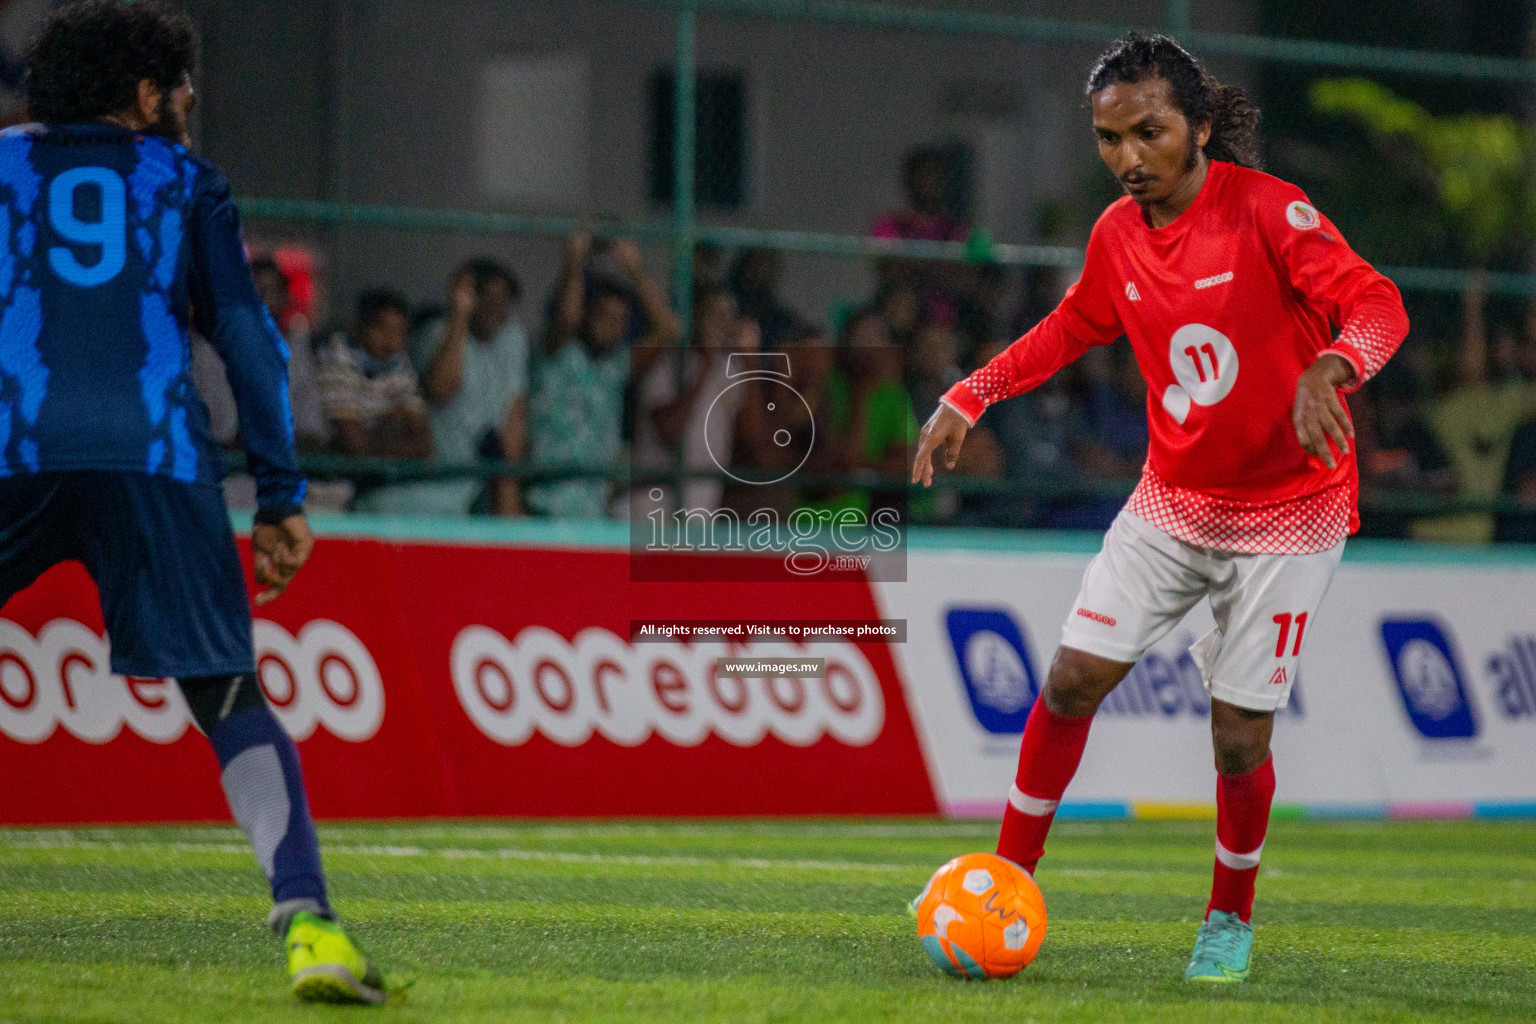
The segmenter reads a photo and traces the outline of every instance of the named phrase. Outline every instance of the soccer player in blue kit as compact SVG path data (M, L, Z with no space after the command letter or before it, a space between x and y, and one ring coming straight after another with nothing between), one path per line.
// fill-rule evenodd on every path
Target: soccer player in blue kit
M380 1003L387 997L382 977L337 924L328 897L296 748L267 704L254 673L251 611L220 485L223 462L189 372L189 325L211 341L225 362L259 495L253 539L259 604L282 594L314 544L302 510L306 483L297 466L287 382L287 349L253 283L228 182L218 169L186 148L196 39L188 19L146 0L77 0L54 11L29 52L26 82L31 124L0 134L0 604L62 560L82 561L97 585L115 674L175 678L197 723L213 747L230 807L270 881L275 905L268 923L285 940L294 993L303 1000Z

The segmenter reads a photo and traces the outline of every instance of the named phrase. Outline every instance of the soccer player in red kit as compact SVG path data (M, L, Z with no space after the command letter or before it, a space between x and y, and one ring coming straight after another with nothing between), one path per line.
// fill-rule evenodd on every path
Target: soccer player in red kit
M1305 636L1357 520L1353 431L1339 392L1355 389L1380 370L1408 331L1398 289L1357 255L1297 187L1254 169L1258 112L1239 89L1219 84L1171 38L1132 35L1113 44L1092 68L1087 86L1100 155L1128 194L1105 210L1092 231L1081 277L1051 314L992 361L950 389L922 432L912 478L930 485L938 448L952 469L964 438L988 405L1028 391L1088 349L1128 335L1147 385L1150 449L1143 476L1088 569L1040 698L1029 716L996 852L1034 872L1056 808L1080 761L1094 712L1137 660L1204 597L1209 597L1217 627L1191 647L1208 689L1218 782L1214 883L1186 979L1221 982L1244 980L1251 960L1253 892L1276 780L1269 749L1274 711L1287 703Z

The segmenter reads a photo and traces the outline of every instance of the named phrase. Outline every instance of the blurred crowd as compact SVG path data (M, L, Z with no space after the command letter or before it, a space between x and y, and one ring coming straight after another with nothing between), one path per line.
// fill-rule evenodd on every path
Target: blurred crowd
M636 244L579 234L567 240L560 275L550 295L530 310L515 270L489 257L469 260L448 276L442 301L419 307L388 287L365 291L347 323L317 331L293 305L289 277L270 257L253 261L257 286L290 346L295 431L302 451L383 458L378 472L312 485L311 507L434 515L637 517L658 506L735 510L743 515L770 506L782 516L799 507L869 510L909 500L889 477L905 475L921 421L963 375L986 362L1056 306L1071 276L1049 268L1014 270L996 264L880 259L873 293L813 318L781 297L780 253L696 248L689 338ZM1453 360L1447 347L1413 335L1387 370L1349 399L1366 502L1363 532L1378 537L1471 541L1536 540L1536 511L1425 515L1433 500L1508 496L1536 508L1536 304L1522 330L1485 324L1483 295L1475 286L1463 298L1463 327ZM1093 350L1034 392L992 408L969 435L956 470L978 483L962 491L929 491L910 499L912 521L991 527L1106 529L1147 456L1146 389L1126 341ZM944 211L941 165L919 153L905 167L906 205L882 217L870 229L880 238L965 241L965 222ZM218 356L204 342L194 348L195 375L217 440L238 447L237 416ZM471 478L453 470L490 458L545 472L538 479ZM382 466L416 460L425 479L395 483ZM231 504L248 507L255 500L249 478L233 478ZM1005 491L1009 480L1030 485L1027 496ZM636 480L631 491L613 483L628 470Z

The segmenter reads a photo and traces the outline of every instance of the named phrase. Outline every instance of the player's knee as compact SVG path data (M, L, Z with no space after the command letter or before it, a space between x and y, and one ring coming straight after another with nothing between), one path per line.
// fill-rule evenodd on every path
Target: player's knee
M211 738L218 723L237 711L266 705L259 683L252 675L226 675L176 680L196 722L205 735Z
M1213 745L1217 770L1222 775L1237 775L1249 773L1261 767L1269 755L1272 716L1268 713L1245 711L1234 708L1223 709L1213 705L1212 722Z
M1099 705L1129 668L1064 646L1059 649L1052 663L1043 697L1048 708L1057 714L1072 717L1082 717L1095 713Z

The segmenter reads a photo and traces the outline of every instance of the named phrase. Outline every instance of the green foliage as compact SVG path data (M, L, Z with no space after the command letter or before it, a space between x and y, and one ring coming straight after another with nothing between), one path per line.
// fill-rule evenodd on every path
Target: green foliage
M268 900L253 858L234 829L0 830L0 1020L187 1022L310 1019L416 1021L676 1021L955 1022L997 1024L1014 1021L1299 1022L1530 1020L1536 1017L1536 823L1273 822L1260 880L1254 970L1249 983L1215 992L1180 980L1210 885L1211 822L1059 822L1039 875L1051 912L1049 933L1036 964L1008 983L966 984L941 975L923 956L904 906L935 867L957 853L992 847L996 827L986 823L826 821L707 823L446 823L322 826L333 894L348 928L385 968L416 979L407 1003L378 1013L296 1006L287 994L279 945L261 924Z
M1404 150L1392 142L1406 141L1437 183L1439 204L1455 219L1470 255L1485 266L1492 256L1514 244L1524 245L1532 242L1531 218L1536 212L1536 189L1527 170L1536 164L1536 132L1513 118L1496 115L1434 115L1371 80L1353 78L1316 81L1311 88L1312 105L1322 113L1350 117L1366 125L1380 145L1382 160L1397 160Z

